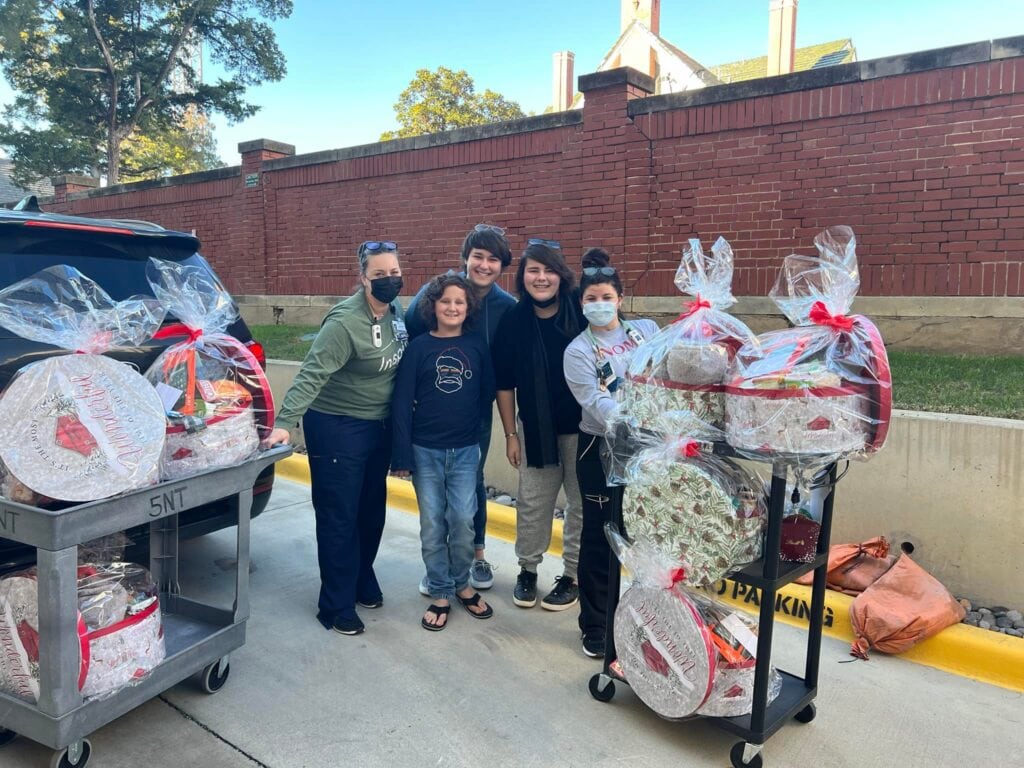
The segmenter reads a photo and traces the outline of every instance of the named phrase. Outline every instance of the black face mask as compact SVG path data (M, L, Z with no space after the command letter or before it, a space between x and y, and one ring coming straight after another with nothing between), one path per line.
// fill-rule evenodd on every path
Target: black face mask
M539 301L531 298L535 306L541 308L547 308L552 306L558 301L559 297L557 293L549 299L543 301Z
M371 294L377 301L386 304L390 304L399 294L403 286L403 281L401 276L388 276L370 280Z

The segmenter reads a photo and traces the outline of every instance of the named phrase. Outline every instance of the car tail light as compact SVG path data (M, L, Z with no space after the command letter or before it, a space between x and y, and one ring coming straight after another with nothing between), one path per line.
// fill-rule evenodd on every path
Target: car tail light
M264 348L262 344L255 340L251 340L245 344L245 345L265 370L266 368L266 356Z

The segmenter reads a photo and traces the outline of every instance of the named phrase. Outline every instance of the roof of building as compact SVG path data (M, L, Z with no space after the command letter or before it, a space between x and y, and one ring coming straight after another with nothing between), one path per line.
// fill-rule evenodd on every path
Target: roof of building
M798 72L857 61L856 51L851 38L847 38L796 49L795 54L794 71ZM710 67L711 72L723 83L730 83L766 77L767 69L767 56L757 57Z
M13 172L13 161L8 158L0 158L0 205L18 202L27 195L31 194L46 195L53 195L53 187L48 179L43 179L24 187L15 184L11 177Z
M661 48L664 54L678 59L686 65L700 81L702 85L717 85L722 83L711 70L659 35L654 33L645 24L635 19L625 29L603 58L596 71L603 71L622 46L625 40L635 27L639 29L640 33L647 37L652 47Z

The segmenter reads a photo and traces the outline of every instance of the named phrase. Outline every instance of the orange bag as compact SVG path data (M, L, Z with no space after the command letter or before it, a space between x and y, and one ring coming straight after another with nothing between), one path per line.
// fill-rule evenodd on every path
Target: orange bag
M856 638L851 647L851 655L867 660L870 647L885 653L895 654L903 652L919 642L935 635L947 627L960 622L965 617L965 610L942 584L904 554L896 562L888 571L853 601L850 610L850 616Z
M879 536L859 544L844 544L832 545L829 550L827 570L828 574L828 586L839 591L847 591L844 585L863 583L860 589L853 592L861 591L889 568L879 564L871 564L874 568L864 568L864 572L848 578L837 576L837 572L849 566L859 558L887 559L889 554L889 544L885 536ZM797 583L811 586L813 579L813 571L798 577ZM875 577L869 580L869 573ZM857 569L864 566L857 565Z

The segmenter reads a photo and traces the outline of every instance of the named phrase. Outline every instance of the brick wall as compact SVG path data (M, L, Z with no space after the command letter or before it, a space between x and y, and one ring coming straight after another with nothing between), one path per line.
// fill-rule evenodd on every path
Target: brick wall
M584 109L474 129L301 156L289 146L262 140L241 145L242 167L156 182L69 194L52 208L85 215L151 219L171 228L197 231L206 254L236 294L346 294L355 283L355 246L368 237L396 239L411 286L455 263L464 232L480 221L504 225L517 252L532 234L559 239L573 264L590 244L608 247L634 295L676 296L672 280L685 239L727 237L737 253L736 295L763 296L774 280L780 258L791 251L812 252L812 235L829 224L850 224L858 234L863 296L1024 296L1024 40L1014 38L658 97L648 77L626 68L580 77Z

